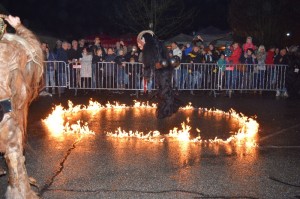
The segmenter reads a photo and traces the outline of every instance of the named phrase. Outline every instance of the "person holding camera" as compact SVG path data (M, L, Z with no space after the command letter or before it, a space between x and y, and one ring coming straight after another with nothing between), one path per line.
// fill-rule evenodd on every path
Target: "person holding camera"
M124 55L128 54L127 53L127 46L126 48L125 44L123 40L118 41L120 42L116 42L116 46L114 50L114 51L118 57L120 55L119 52L121 50L122 50Z

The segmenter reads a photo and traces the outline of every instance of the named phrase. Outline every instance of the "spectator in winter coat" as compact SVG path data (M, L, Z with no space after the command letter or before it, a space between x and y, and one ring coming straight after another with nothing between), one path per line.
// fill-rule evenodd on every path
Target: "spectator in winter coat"
M118 41L120 42L116 42L116 46L114 51L117 57L118 56L120 55L119 52L121 49L123 51L123 55L126 55L127 53L127 48L124 43L123 40Z
M92 61L93 55L89 48L87 47L86 46L83 50L82 54L81 65L80 75L81 79L81 87L86 88L91 88L92 70Z
M179 87L180 89L181 79L181 75L182 71L181 66L177 66L179 67L176 67L173 73L173 79L176 91ZM172 42L171 45L171 52L169 54L171 59L172 56L178 56L180 59L181 61L182 57L182 52L178 46L179 45L175 42Z
M263 89L264 87L265 76L266 68L265 61L266 63L266 58L267 54L264 46L262 45L260 45L257 51L256 55L258 64L257 65L257 70L254 71L254 87L257 89Z
M226 58L227 57L231 56L232 53L231 46L229 43L226 43L225 48L224 54Z
M133 46L131 50L132 51L127 52L126 56L125 54L126 60L128 62L132 62L132 60L134 60L133 62L138 62L139 54L139 52L137 46Z
M193 47L192 45L188 43L187 45L186 43L186 48L184 52L184 55L187 56L188 56L188 54L192 51Z
M273 65L274 63L275 49L275 47L271 47L268 51L266 57L266 59L265 63L269 65Z
M246 40L246 42L247 43L243 44L243 49L244 53L248 50L246 49L250 49L248 48L255 50L256 50L256 46L252 43L252 37L248 36Z
M231 56L228 57L228 62L232 64L239 64L240 62L240 58L242 53L241 48L240 48L238 43L237 42L233 43L232 47L232 49L233 47Z
M53 54L54 52L57 56L58 51L62 48L62 41L61 40L57 40L55 46L53 50Z
M104 86L109 89L109 88L113 88L114 84L113 80L113 76L115 76L114 72L115 70L115 65L114 61L116 57L116 56L112 48L108 48L107 51L107 55L105 57L105 62L107 62L104 66Z
M86 45L85 41L86 43L85 39L81 38L83 39L80 39L78 43L79 43L79 46L78 47L80 52L82 52L84 47L86 46Z
M102 88L103 84L103 63L100 62L103 62L105 57L104 56L101 48L100 48L95 52L97 53L93 56L92 63L92 87L95 88Z
M276 75L274 75L278 77L276 80L279 82L276 82L277 88L275 89L277 89L276 93L276 97L278 97L281 95L283 95L283 97L288 97L288 95L287 91L283 82L284 82L283 73L283 65L288 65L288 61L286 53L287 53L287 50L284 48L282 48L279 53L279 55L275 57L274 61L274 65L275 64L279 66L276 66L275 71Z
M219 69L220 71L221 69L222 74L223 74L226 68L226 63L225 56L222 52L218 61L217 60L217 65Z
M172 52L173 56L178 56L180 59L181 61L182 57L182 52L179 48L177 43L176 42L172 42L171 45Z
M76 66L73 67L74 64L75 66L79 60L82 56L82 50L81 52L78 46L78 42L75 40L73 40L71 44L71 46L72 46L70 50L68 50L68 60L69 66L70 82L70 86L72 87L76 87L76 83L79 77L77 77L77 72L78 74L78 76L80 76L79 71L80 70L76 68ZM75 95L77 93L76 89L75 91Z
M210 44L209 43L209 48L205 56L205 62L208 63L215 63L217 62L219 58L219 54L217 50L215 49L214 45Z
M222 86L220 85L224 85L225 80L224 76L225 77L226 64L225 55L224 53L221 53L219 60L217 62L218 70L217 68L216 72L220 71L219 74L220 75L219 78L218 84L219 82L218 88Z
M240 65L240 59L242 52L242 51L237 42L234 42L232 46L232 52L231 56L227 57L226 60L227 64L228 63L233 65L228 65L228 67L226 67L226 73L225 71L226 77L226 85L227 89L236 89L237 87L237 76L238 78L237 67L239 63ZM231 91L229 91L228 93L230 96Z
M58 86L60 86L59 90L59 94L63 93L65 92L65 88L61 86L65 86L66 84L66 68L65 64L68 63L68 42L66 41L65 40L62 44L62 48L58 49L57 52L57 61L62 61L58 63L57 73L58 75Z
M56 55L51 51L50 51L49 47L46 47L45 52L46 50L46 59L45 59L47 62L46 80L46 86L47 86L46 90L48 93L48 87L51 86L52 88L52 94L55 94L55 87L54 89L55 83L55 76L56 62Z
M257 61L256 55L254 54L254 50L250 48L247 49L247 50L241 58L241 62L244 64L237 68L239 69L240 74L239 76L241 81L240 84L240 88L245 89L254 87L253 82L254 84L253 78L254 76L253 71L254 73L254 68L258 62Z
M257 64L257 59L255 53L254 55L254 50L250 48L248 48L244 54L245 55L241 57L241 63L250 65L255 64ZM251 67L252 69L253 71L253 67Z
M273 66L274 62L275 52L275 47L271 47L268 51L266 57L266 62L264 62L268 65L266 65L267 71L267 76L269 79L267 80L268 86L267 84L268 88L272 88L272 85L275 85L276 79L276 74L274 68L275 70L274 64Z
M121 49L119 49L119 54L120 55L116 56L115 60L117 72L117 84L118 88L125 88L125 83L128 83L126 82L125 81L125 75L126 59L124 53L125 52Z
M97 50L97 49L101 48L102 51L105 56L106 56L106 53L104 48L101 44L101 42L100 37L95 37L94 42L94 44L92 46L92 50L95 55Z
M188 54L187 61L190 64L182 70L182 85L183 87L186 81L188 85L188 88L191 88L191 93L193 96L193 89L198 88L200 87L202 80L202 73L200 73L204 70L202 69L200 64L202 59L202 55L198 46L194 46L192 51Z

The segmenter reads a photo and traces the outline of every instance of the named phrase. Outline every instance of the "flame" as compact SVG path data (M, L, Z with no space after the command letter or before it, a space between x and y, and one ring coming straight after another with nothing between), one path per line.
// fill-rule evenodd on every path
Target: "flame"
M174 127L172 131L171 129L168 135L170 137L176 138L177 140L182 141L190 141L190 134L191 126L185 124L185 122L182 122L181 125L182 129L178 130L178 128ZM189 118L187 118L187 123L189 123Z
M142 108L151 109L155 109L157 108L157 104L156 103L152 103L151 106L147 100L146 104L145 102L141 102L134 100L134 103L133 108Z
M237 146L245 146L246 148L250 148L257 147L257 140L256 138L258 133L259 125L255 119L247 117L241 113L238 113L232 109L227 112L217 109L213 109L199 108L199 111L201 111L214 116L220 116L231 117L236 120L240 124L241 128L237 132L232 134L229 138L225 139L221 139L217 137L213 139L203 140L200 135L201 130L198 128L195 129L198 134L198 136L194 138L191 138L191 132L192 128L189 124L190 120L188 117L186 123L184 122L181 123L181 129L175 127L171 130L169 132L165 137L173 138L181 142L188 142L210 144L228 144L230 143ZM144 136L149 140L154 141L155 136L151 137L151 132L145 135L141 132L136 132L139 136L132 135L131 131L127 132L120 129L114 133L108 132L106 136L122 138L125 137L129 138L130 137L134 137L140 139L144 139ZM187 106L180 108L183 110L193 110L195 109L190 102ZM139 104L141 102L134 102L140 107L144 107ZM164 137L158 132L156 133L161 136L159 137ZM164 140L163 138L158 141Z
M132 137L148 141L152 142L157 141L162 142L165 140L163 139L159 139L161 136L159 131L151 131L146 134L145 134L142 132L136 131L134 132L130 130L131 131L126 132L126 131L121 129L121 127L120 127L114 132L116 133L107 132L107 134L106 135L110 137L124 138L128 138ZM158 137L158 141L157 139Z
M143 132L130 130L126 131L120 127L114 132L107 132L106 135L115 138L134 138L154 142L162 142L166 140L165 138L174 139L180 142L187 142L209 144L232 144L238 146L244 146L247 148L257 147L257 137L259 126L258 122L253 118L247 117L241 113L238 113L232 109L227 112L217 109L198 108L199 111L209 115L221 117L230 117L238 122L241 126L238 132L231 132L232 135L226 139L215 138L206 140L202 139L200 135L201 130L197 127L194 132L192 128L189 124L190 120L189 118L184 122L181 123L181 128L175 127L166 135L162 135L159 131L155 130L145 133ZM45 119L43 121L51 132L53 136L60 136L65 133L80 134L84 135L87 134L96 134L88 128L88 124L79 120L74 124L70 125L69 121L65 122L66 119L74 117L81 111L87 111L93 115L102 110L120 110L132 108L141 109L157 109L157 103L149 104L149 102L142 102L134 101L134 106L129 106L115 102L111 103L109 102L104 105L102 105L98 102L91 99L88 106L80 105L75 105L70 101L68 101L68 109L64 109L61 105L57 105L49 116ZM187 106L180 108L183 110L195 110L195 109L190 102ZM192 138L191 135L197 133L196 137Z
M191 102L189 102L188 105L187 105L184 107L180 107L181 110L192 110L196 109L193 107Z
M92 131L89 128L87 123L84 123L80 120L76 121L76 123L71 125L69 121L65 122L65 118L71 115L75 115L83 109L86 110L90 110L94 107L92 106L87 109L86 107L82 107L81 105L74 106L72 102L68 100L68 109L64 109L61 104L56 106L55 107L52 112L47 118L42 120L42 122L46 125L48 129L54 137L60 137L64 134L78 134L82 135L87 134L87 135L94 134L96 133Z
M122 109L127 108L129 107L124 104L119 104L119 102L114 102L114 104L111 104L109 101L106 105L106 108L109 109L117 109L121 110Z
M104 105L103 105L96 101L91 100L90 98L88 106L82 105L78 105L74 106L73 102L69 100L68 103L68 107L66 110L62 105L58 105L54 107L52 112L47 118L42 120L42 121L47 127L51 133L55 137L59 137L65 134L94 134L96 133L90 130L87 123L84 123L80 120L76 121L75 124L69 124L71 123L65 119L71 119L76 116L83 111L88 111L92 115L96 115L99 111L104 110L112 109L117 110L121 110L129 108L145 108L149 109L149 108L153 109L157 107L156 103L149 104L149 102L139 102L135 101L134 107L127 106L126 104L121 104L118 102L114 102L112 103L108 102ZM151 137L155 136L155 131L151 135ZM141 139L146 137L140 136L140 140ZM150 134L148 135L150 138Z

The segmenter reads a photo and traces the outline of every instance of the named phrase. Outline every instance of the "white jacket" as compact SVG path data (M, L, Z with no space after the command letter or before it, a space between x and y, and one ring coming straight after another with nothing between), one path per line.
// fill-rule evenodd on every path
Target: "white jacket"
M178 48L173 49L173 56L177 56L180 57L180 61L182 58L182 51L177 47Z
M82 55L81 64L81 68L80 73L81 77L92 77L92 60L93 56L90 54L88 55Z

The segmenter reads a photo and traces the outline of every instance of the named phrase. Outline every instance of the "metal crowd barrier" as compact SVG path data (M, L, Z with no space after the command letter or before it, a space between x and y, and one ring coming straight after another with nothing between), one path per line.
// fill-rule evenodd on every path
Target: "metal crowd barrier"
M223 65L204 63L181 63L179 67L174 69L172 82L175 89L182 90L209 90L213 91L220 90L224 90L228 91L235 90L246 91L250 90L259 91L270 91L283 90L285 86L285 76L287 65L274 65L228 64ZM46 89L64 88L75 89L85 89L128 90L142 90L146 89L150 91L157 88L155 84L155 72L152 73L150 80L145 81L143 77L143 63L127 62L122 65L118 65L113 62L101 62L94 64L90 62L82 62L79 64L66 64L65 62L55 61L51 62L47 61L45 64L45 83Z
M70 81L69 86L70 89L101 89L118 90L122 89L131 90L139 90L142 85L143 64L135 62L131 63L127 62L120 66L113 62L100 62L95 64L82 62L80 65L69 64L69 77Z
M57 91L59 94L64 92L64 90L68 85L68 78L67 80L68 74L68 66L65 62L61 61L45 61L44 64L44 86L49 93L51 88L52 95L53 93L54 95Z
M196 64L182 63L178 69L175 69L174 76L173 74L174 87L180 90L239 90L244 91L251 90L266 91L270 91L283 90L285 86L285 76L287 65L271 65L263 64L265 65L251 64L226 64L222 65L205 63L201 64Z

